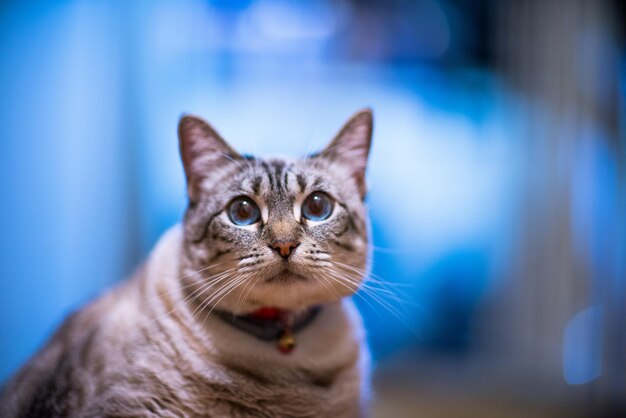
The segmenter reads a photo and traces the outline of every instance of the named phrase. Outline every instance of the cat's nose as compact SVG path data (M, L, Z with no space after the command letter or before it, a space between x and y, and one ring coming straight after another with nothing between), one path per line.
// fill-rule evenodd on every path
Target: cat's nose
M270 249L271 248L282 256L286 260L290 255L293 251L300 243L292 240L279 240L281 241L276 241L270 244Z

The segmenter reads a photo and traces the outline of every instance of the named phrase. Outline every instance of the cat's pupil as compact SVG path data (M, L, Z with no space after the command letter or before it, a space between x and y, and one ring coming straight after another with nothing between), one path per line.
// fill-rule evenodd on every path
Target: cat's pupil
M309 212L314 215L318 216L321 215L324 209L324 203L322 198L318 195L314 195L309 201L308 206Z
M249 219L252 215L252 210L251 206L248 202L244 201L238 203L236 211L237 213L237 217L242 220Z

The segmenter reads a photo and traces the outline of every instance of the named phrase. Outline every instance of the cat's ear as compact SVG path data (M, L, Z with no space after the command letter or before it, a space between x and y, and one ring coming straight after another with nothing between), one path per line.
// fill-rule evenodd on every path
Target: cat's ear
M222 137L218 134L214 128L201 118L190 115L183 115L179 121L178 130L180 153L186 176L188 193L191 202L198 198L202 181L208 177L216 169L241 157L236 151L232 149Z
M373 117L371 109L367 108L357 112L350 118L331 142L324 150L320 152L320 156L342 164L350 169L359 189L360 197L364 198L366 192L365 173L371 142L373 127Z

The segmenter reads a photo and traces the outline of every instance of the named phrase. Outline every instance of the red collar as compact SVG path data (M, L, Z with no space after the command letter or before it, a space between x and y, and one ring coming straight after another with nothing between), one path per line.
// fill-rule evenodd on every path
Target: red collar
M274 307L263 307L247 315L253 318L263 320L277 320L283 316L288 315L289 311L284 310Z
M267 341L276 341L277 349L284 354L289 354L296 347L295 333L301 330L311 323L319 311L321 306L314 306L307 309L296 311L283 310L275 307L263 307L249 314L238 316L226 311L216 311L217 315L226 322L232 325L240 330L252 335L259 339Z

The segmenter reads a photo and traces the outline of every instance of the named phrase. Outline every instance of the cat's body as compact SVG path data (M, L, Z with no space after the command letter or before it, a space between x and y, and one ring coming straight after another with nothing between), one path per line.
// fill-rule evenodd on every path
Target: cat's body
M308 417L359 416L364 353L360 351L362 332L358 318L348 302L326 305L312 324L298 335L298 348L288 355L283 355L273 345L245 334L213 316L208 316L203 327L187 330L190 309L172 310L183 299L176 282L181 241L181 229L175 228L165 236L144 268L133 279L71 317L43 351L16 377L10 390L15 394L4 406L6 415L39 417L50 416L70 416L179 417L183 416L232 417L241 416L270 417L289 416Z
M1 417L249 417L354 417L364 415L368 389L367 356L361 322L349 299L339 299L355 291L359 284L354 272L366 274L367 226L363 204L364 183L339 156L321 155L303 161L238 159L235 168L207 157L217 149L232 162L236 156L221 143L207 151L198 145L216 140L200 121L193 119L188 133L181 122L181 146L189 185L190 205L183 226L171 229L160 241L145 266L134 277L70 317L48 343L8 384L0 401ZM291 352L281 352L274 341L266 341L233 326L216 312L245 315L265 306L278 307L289 315L315 305L317 314L305 327L294 334L298 346ZM366 159L371 131L371 114L362 112L353 119L370 125L357 132L348 125L337 138L344 143L351 133L366 133ZM316 171L332 170L338 184L322 184L325 176ZM328 201L334 205L327 215L323 212ZM325 152L343 144L336 139ZM321 199L319 193L331 195L334 201ZM259 206L250 218L251 204ZM255 196L242 204L241 196ZM291 333L291 321L285 331Z

